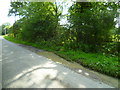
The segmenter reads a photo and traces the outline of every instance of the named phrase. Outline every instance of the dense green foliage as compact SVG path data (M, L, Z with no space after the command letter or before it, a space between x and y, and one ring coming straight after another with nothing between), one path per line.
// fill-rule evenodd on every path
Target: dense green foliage
M46 2L34 2L28 3L14 2L10 5L14 7L10 10L10 14L15 14L16 16L16 14L20 16L21 18L22 16L22 18L14 23L13 28L13 33L14 37L17 37L22 39L25 40L33 42L39 39L43 39L45 40L53 38L56 34L56 30L58 23L60 14L61 14L58 10L56 6L52 3L48 2L44 3ZM17 12L12 12L15 10ZM22 7L18 6L21 5L22 5Z
M13 25L9 30L9 36L24 42L28 42L27 43L24 44L32 43L30 45L48 50L52 50L57 52L57 54L64 55L65 55L65 58L69 58L74 61L79 62L85 66L103 73L109 74L113 76L118 77L118 70L117 68L119 67L117 63L119 63L116 57L118 56L118 43L120 42L119 37L120 37L119 33L119 29L115 27L116 22L115 19L118 15L117 10L118 6L117 3L113 2L82 2L77 2L72 5L69 9L69 12L67 16L68 22L70 23L65 26L60 24L59 22L62 16L62 8L59 4L51 2L11 2L11 8L9 12L9 16L13 15L21 17L20 18L20 19L16 21ZM100 53L100 55L97 54Z
M0 27L0 35L3 35L8 34L8 30L10 29L10 23L7 22L7 23L2 24Z
M104 46L110 42L111 44L112 40L112 35L116 34L117 30L115 31L114 32L115 24L114 19L117 15L117 9L116 11L117 5L114 3L103 3L99 2L95 3L87 2L78 2L75 4L69 9L70 15L68 18L69 22L70 20L72 30L74 31L71 31L75 33L75 35L77 43L83 44L84 48L81 49L85 51L86 51L86 48L88 52L96 52L101 51L103 46ZM117 48L117 45L116 47L113 48ZM109 10L108 8L109 6ZM113 52L112 50L111 52ZM116 53L115 51L114 53Z

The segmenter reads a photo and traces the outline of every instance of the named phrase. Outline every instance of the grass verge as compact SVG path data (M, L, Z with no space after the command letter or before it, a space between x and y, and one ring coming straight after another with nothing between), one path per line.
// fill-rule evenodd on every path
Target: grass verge
M97 53L86 53L81 51L65 50L57 50L58 47L56 46L52 46L51 48L51 44L46 42L45 43L41 42L33 43L28 42L17 39L14 38L9 36L5 36L4 38L15 43L18 43L32 46L37 48L42 49L49 51L51 51L64 58L69 61L76 62L88 68L102 73L107 75L115 77L120 78L120 71L119 73L120 69L119 68L120 66L118 62L119 62L118 57L115 57L107 56Z

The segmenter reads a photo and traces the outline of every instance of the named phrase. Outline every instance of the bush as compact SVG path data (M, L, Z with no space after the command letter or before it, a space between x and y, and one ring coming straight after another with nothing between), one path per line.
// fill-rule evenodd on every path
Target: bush
M103 46L102 44L101 50L103 53L112 55L113 57L114 55L118 56L118 43L116 42L111 42L107 43L106 42Z

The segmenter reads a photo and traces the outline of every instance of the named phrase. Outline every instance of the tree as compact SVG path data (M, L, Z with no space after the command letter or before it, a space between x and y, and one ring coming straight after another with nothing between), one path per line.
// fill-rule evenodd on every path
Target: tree
M18 21L21 22L19 25L22 30L21 32L21 36L22 36L24 40L33 41L37 40L41 38L45 40L52 38L57 34L55 34L56 32L57 26L58 24L60 14L61 16L61 11L60 13L58 9L57 11L57 7L54 3L50 2L27 2L26 4L24 3L15 3L11 5L12 7L12 8L9 13L9 15L13 14L18 15L22 18ZM15 12L11 12L14 11L15 8Z
M1 28L1 34L3 35L8 34L8 29L10 28L10 24L11 23L7 22L5 23L0 26Z
M115 19L116 15L115 11L117 8L117 4L113 2L114 3L108 2L109 3L103 2L78 2L76 3L72 6L71 7L69 10L70 16L69 15L68 19L72 26L73 32L77 33L76 34L77 42L80 43L88 45L88 48L85 49L90 49L87 51L91 50L89 51L98 51L98 50L103 43L111 41L111 31L115 26L114 17Z

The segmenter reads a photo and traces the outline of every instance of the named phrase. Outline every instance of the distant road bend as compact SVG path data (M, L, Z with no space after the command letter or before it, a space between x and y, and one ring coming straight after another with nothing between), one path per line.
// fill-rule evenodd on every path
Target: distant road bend
M114 88L102 82L95 80L90 79L84 76L73 71L66 67L48 59L48 58L38 55L37 54L19 46L18 45L8 41L1 37L0 38L0 43L3 42L0 45L1 48L2 46L2 59L0 58L2 61L2 80L0 80L3 88ZM1 64L1 61L0 62Z

